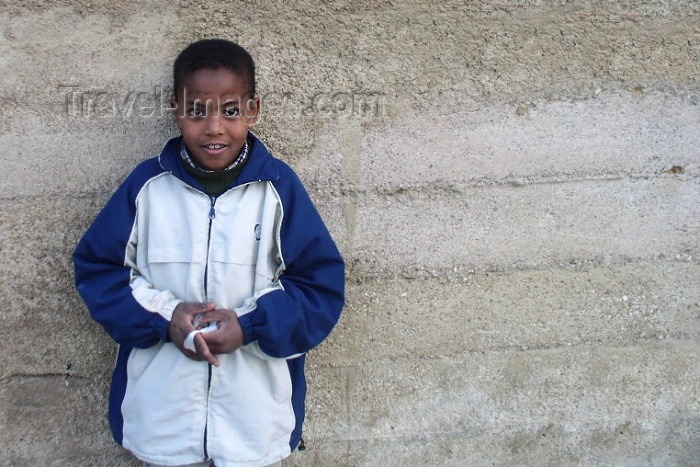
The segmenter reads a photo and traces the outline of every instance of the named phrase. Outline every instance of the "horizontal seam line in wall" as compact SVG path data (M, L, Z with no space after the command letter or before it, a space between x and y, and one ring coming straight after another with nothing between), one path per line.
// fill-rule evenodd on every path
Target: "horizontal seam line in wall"
M446 274L460 278L470 276L480 276L486 274L508 274L513 272L559 270L584 271L604 268L611 269L622 266L645 263L656 264L660 263L675 264L692 264L697 266L700 262L700 257L694 257L690 260L682 258L669 258L663 254L645 257L621 257L613 261L602 258L585 259L575 258L566 263L539 264L531 266L516 265L478 269L473 267L456 266L441 268L420 269L416 267L413 274L393 274L369 273L355 274L352 270L352 264L348 269L351 273L347 280L350 284L361 283L365 281L394 280L433 280L444 279ZM352 277L358 278L353 281ZM348 254L349 259L353 258Z
M700 176L688 176L680 177L667 174L624 174L626 175L579 177L575 178L511 179L507 178L496 180L478 180L463 182L447 182L438 181L428 184L399 184L392 188L375 190L368 190L351 187L342 187L339 192L342 195L360 195L364 194L387 195L401 195L419 192L427 192L434 193L438 191L449 193L463 193L469 190L478 189L503 188L525 188L531 186L576 184L587 183L608 183L628 180L633 181L658 179L656 180L671 181L692 182L700 178ZM313 188L314 183L308 185Z
M4 382L8 381L17 380L40 379L47 378L76 379L83 380L91 379L90 378L80 375L68 373L57 373L49 372L47 373L15 373L3 376L0 376L0 381Z
M114 192L108 192L92 192L69 194L58 193L54 194L23 195L9 196L0 196L0 203L20 202L29 203L33 203L39 201L47 201L45 202L60 200L78 200L103 199L105 203Z
M503 188L524 188L529 186L575 184L591 182L598 183L604 183L628 180L632 181L657 179L667 181L691 182L700 179L700 175L690 173L680 174L649 173L651 174L629 174L563 178L505 178L493 180L483 179L478 179L462 182L451 182L437 181L427 184L413 184L397 185L393 188L385 189L362 189L342 184L329 190L311 180L305 183L309 192L329 193L340 196L349 195L356 197L360 195L401 195L411 193L429 192L462 193L474 189ZM95 191L93 192L42 194L21 194L13 196L0 196L0 202L24 202L63 199L73 200L90 199L99 197L107 199L114 191Z
M680 338L668 338L660 339L653 337L641 338L628 345L608 345L616 342L600 340L585 342L581 342L570 345L563 344L550 346L530 346L526 348L515 346L508 346L486 347L478 349L439 355L400 355L383 357L375 359L365 359L353 365L323 364L310 364L310 373L315 368L349 369L356 368L361 368L369 364L381 364L389 361L393 362L398 361L414 362L418 360L430 361L448 359L458 359L466 355L485 354L506 354L513 353L557 351L566 349L571 350L584 348L601 349L625 349L646 348L655 343L671 344L692 344L696 346L700 344L700 336L684 336Z

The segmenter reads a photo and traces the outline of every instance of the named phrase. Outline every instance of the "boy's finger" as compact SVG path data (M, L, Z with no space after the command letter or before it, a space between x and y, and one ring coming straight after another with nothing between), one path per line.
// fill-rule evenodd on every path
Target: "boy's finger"
M211 353L209 348L204 338L200 332L194 338L195 347L197 348L197 354L206 360L211 364L217 367L219 366L219 362L217 358Z
M225 320L228 316L227 315L227 310L220 309L216 310L210 311L202 314L199 320L199 323L205 323L217 321L221 321Z
M191 316L189 317L205 312L212 311L216 309L215 303L184 303L181 308L179 304L176 310L180 309L182 313Z
M203 313L212 311L216 308L214 303L196 303L192 308L190 312L193 315L197 315Z

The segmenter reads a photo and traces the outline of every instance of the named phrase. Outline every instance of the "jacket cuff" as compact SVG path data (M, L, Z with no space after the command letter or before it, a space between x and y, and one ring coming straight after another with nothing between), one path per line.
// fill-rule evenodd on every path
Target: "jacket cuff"
M253 313L247 313L238 317L238 321L241 327L243 334L244 340L243 344L246 345L252 342L258 338L254 330L254 326L252 317Z
M168 335L168 330L170 321L166 319L158 313L153 313L152 323L156 330L157 334L161 341L170 342Z

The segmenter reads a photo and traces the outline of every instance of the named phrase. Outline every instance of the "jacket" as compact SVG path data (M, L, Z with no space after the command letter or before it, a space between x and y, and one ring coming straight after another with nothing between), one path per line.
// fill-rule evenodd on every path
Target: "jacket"
M260 141L250 134L251 156L234 184L219 197L209 197L179 162L177 137L167 142L159 156L142 162L118 188L77 246L73 256L77 289L92 316L119 345L110 391L109 420L114 439L144 461L159 464L188 464L211 458L218 467L267 465L285 457L300 443L305 397L304 354L325 339L339 318L344 301L344 264L339 252L296 174L286 164L272 157ZM244 345L232 353L219 356L220 367L186 358L166 335L172 312L181 301L208 302L236 311L244 336Z

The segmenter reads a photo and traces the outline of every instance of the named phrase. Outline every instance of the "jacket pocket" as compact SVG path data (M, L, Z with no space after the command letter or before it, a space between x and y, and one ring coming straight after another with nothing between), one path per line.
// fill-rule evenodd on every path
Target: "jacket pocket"
M148 259L148 263L183 263L200 262L195 260L195 256L192 251L192 245L186 245L155 245L149 246L147 257Z
M247 249L235 247L213 247L211 251L211 260L222 263L245 265L255 265L257 257L257 249Z
M198 252L207 247L197 244L190 245L168 244L150 244L146 255L148 264L147 269L147 278L151 283L153 287L159 290L169 290L178 298L188 301L199 301L204 298L203 289L203 282L205 266L203 253Z
M211 248L208 270L208 298L216 302L218 306L233 308L240 305L245 299L253 295L255 288L255 277L257 252L249 249L233 248L231 244L226 248Z

